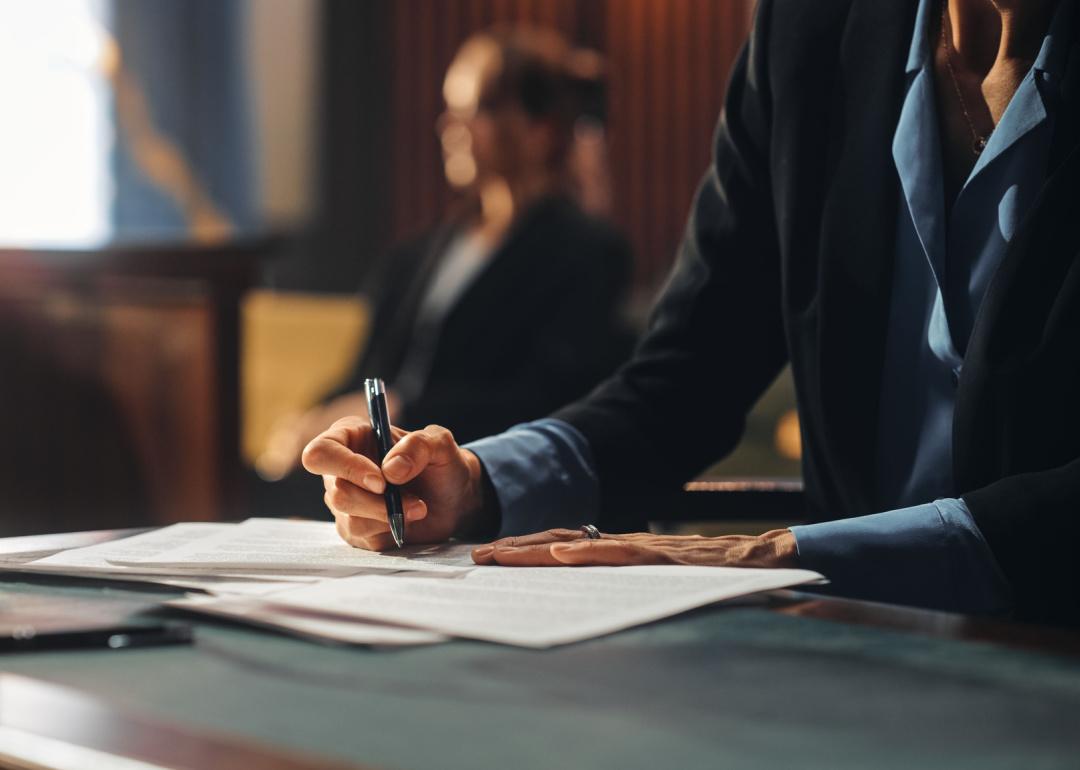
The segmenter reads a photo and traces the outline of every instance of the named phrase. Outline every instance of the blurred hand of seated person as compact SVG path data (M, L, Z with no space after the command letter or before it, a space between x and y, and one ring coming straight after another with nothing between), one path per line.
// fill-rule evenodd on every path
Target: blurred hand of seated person
M256 461L257 469L261 477L271 481L280 479L291 473L297 468L303 448L326 428L345 417L367 414L366 398L359 392L348 392L323 404L319 404L301 413L290 413L280 418L273 427L265 449ZM389 390L386 395L389 414L392 422L398 422L398 398Z

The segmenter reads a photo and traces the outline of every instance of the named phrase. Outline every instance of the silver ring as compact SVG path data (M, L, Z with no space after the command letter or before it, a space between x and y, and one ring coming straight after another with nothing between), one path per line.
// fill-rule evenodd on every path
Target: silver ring
M602 536L597 527L591 524L586 524L581 526L581 531L585 534L587 539L594 540L601 539Z

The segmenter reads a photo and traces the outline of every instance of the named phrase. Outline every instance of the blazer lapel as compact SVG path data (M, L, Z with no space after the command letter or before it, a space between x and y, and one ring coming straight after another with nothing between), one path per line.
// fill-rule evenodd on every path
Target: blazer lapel
M379 335L373 338L365 357L364 366L366 371L378 370L377 375L392 378L397 376L412 343L420 306L448 246L458 231L459 223L451 222L438 227L408 268L404 288L398 296L382 297L380 310L387 314L387 321L383 324L379 318L376 323Z
M997 478L998 438L1004 427L1001 423L1014 383L1024 378L1032 355L1036 354L1047 328L1050 311L1063 286L1066 275L1080 256L1080 221L1076 218L1080 196L1080 15L1078 11L1067 71L1062 81L1061 98L1051 145L1051 174L1005 254L988 287L974 327L958 393L954 421L954 463L956 480L961 492L982 486Z
M820 251L821 264L818 339L823 434L829 448L837 502L850 515L874 510L880 390L891 293L899 185L891 148L904 94L905 65L913 28L916 4L859 0L853 3L840 48L840 66L833 107L837 119L830 137L830 154L837 158L823 211Z
M449 312L444 322L444 339L452 337L458 328L471 329L497 320L491 317L493 308L506 307L508 287L519 287L525 283L522 276L533 271L533 265L543 258L544 249L550 237L541 225L550 224L552 213L559 205L568 205L562 198L552 197L535 202L512 227L490 257L489 262L462 294ZM503 323L509 322L510 318L502 318Z

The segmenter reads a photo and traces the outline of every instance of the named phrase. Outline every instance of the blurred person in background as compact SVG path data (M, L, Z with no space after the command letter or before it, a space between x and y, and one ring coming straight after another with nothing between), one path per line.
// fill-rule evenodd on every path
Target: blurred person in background
M634 337L618 317L633 263L628 243L602 219L610 203L602 112L602 63L595 54L574 50L554 32L515 27L476 34L462 45L448 69L443 87L446 109L437 122L447 183L464 194L439 227L395 249L384 262L372 294L376 304L369 340L346 383L319 406L277 428L258 467L263 477L280 478L297 468L302 446L340 417L367 413L360 387L365 377L383 377L389 389L393 424L417 429L433 423L452 424L461 440L474 439L544 415L569 400L583 395L628 355ZM276 484L259 509L284 503L282 484Z

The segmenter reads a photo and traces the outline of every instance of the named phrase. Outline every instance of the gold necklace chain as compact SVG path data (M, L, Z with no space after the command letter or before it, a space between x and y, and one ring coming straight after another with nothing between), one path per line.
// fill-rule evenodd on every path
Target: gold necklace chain
M949 19L947 14L948 10L948 0L942 0L941 38L945 51L946 64L964 116L972 135L972 152L978 157L985 148L988 138L979 134L976 130L966 105L952 62L953 51L951 41L951 35L947 35L946 30Z

